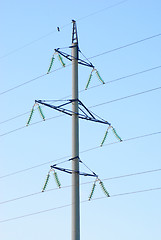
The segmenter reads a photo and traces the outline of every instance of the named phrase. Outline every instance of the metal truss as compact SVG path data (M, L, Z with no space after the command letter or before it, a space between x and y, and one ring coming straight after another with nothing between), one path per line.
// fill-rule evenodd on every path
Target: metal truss
M79 115L77 116L81 119L84 119L90 121L96 122L108 125L110 126L111 124L103 119L96 115L90 111L89 110L79 99L69 99L64 101L65 103L58 105L57 106L52 104L46 103L49 101L43 100L35 100L35 103L41 104L45 106L49 107L53 109L68 115L71 116L74 114ZM79 112L75 112L67 108L63 108L66 106L68 106L74 102L78 101L78 109L80 110Z
M66 53L59 50L61 48L57 48L56 50L55 48L55 52L61 55L71 61L72 61L73 57L74 56L70 56L72 55ZM94 65L91 63L85 61L79 58L76 60L78 60L78 64L84 65L85 66L94 68ZM70 49L72 47L71 45Z
M98 178L98 175L97 175L83 163L79 158L80 157L73 157L75 158L71 158L67 161L75 160L73 159L79 159L79 162L84 164L91 172L91 174L89 173L82 172L69 169L58 167L57 164L55 164L51 166L50 165L51 169L55 169L61 171L71 174L74 172L75 173L79 174L80 175L94 177Z

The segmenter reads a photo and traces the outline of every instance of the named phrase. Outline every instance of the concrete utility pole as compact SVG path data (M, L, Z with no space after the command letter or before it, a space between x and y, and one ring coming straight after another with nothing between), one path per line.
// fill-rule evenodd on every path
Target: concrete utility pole
M78 96L78 38L77 33L76 22L72 20L73 24L72 43L71 53L72 59L72 99L76 100L72 103L72 112L73 110L72 119L72 158L74 158L72 161L72 213L72 240L80 240L80 207L79 186L79 120L77 112L78 114L78 100L77 102Z

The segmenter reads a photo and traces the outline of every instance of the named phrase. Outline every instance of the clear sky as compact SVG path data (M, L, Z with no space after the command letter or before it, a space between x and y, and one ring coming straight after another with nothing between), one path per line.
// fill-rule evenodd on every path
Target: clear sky
M46 119L53 118L44 122L36 110L29 127L25 126L35 99L48 99L53 100L71 97L71 66L61 67L60 63L56 57L50 74L46 75L55 48L68 47L63 50L70 53L72 27L71 20L75 19L77 23L80 50L93 64L98 70L106 84L102 85L94 73L88 90L84 91L91 69L79 65L79 99L95 113L111 123L124 141L118 142L111 130L103 147L99 147L107 127L103 125L83 120L79 121L80 137L80 158L87 166L99 175L110 194L112 198L106 198L98 183L92 200L87 202L94 179L89 177L81 177L80 201L86 201L81 204L81 239L103 239L132 240L136 239L157 240L161 239L161 190L153 190L161 187L161 165L160 161L161 157L160 147L161 137L161 110L160 106L161 96L161 62L160 58L161 46L161 2L157 0L131 0L123 1L119 0L59 1L32 1L8 0L0 2L0 34L1 38L0 67L1 86L0 91L1 116L0 127L0 141L1 145L0 158L1 165L0 172L0 236L1 240L71 239L71 176L65 173L57 172L63 188L58 189L52 176L49 182L46 193L40 193L51 164L66 160L71 157L71 118L48 108L42 108ZM144 172L158 170L152 172L107 180L110 178ZM60 165L71 169L71 162ZM81 171L88 171L81 163ZM63 59L66 65L70 64L67 59ZM60 31L56 31L59 25Z

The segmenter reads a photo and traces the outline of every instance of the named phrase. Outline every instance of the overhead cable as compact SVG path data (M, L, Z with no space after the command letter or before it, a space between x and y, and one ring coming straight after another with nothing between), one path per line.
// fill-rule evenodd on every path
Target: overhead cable
M147 174L161 171L160 167L159 169L148 170L146 171L138 172L122 175L111 177L103 179L101 180L105 181L108 181L118 179L130 177L133 177L139 175ZM42 194L42 191L37 192L33 193L18 197L4 201L0 202L0 205L8 203L19 200L34 196L41 194ZM60 190L57 188L51 188L53 189L49 189L45 191L45 193L52 192L50 191ZM84 185L93 183L93 181L87 181L89 182L80 183L80 185ZM68 185L66 186L62 186L61 189L69 188L73 186L72 185Z
M115 102L129 98L141 95L147 93L152 92L158 90L160 90L161 89L161 85L160 87L154 88L144 91L133 94L119 98L115 99L102 103L94 105L88 108L92 108L104 105Z
M126 96L119 98L115 99L105 102L94 105L89 107L89 109L97 107L108 104L119 101L124 100L128 98L134 97L144 94L158 90L160 90L161 88L161 86L158 86L160 87L150 89L145 91L140 92ZM5 136L14 132L16 132L20 130L21 130L27 126L23 126L12 130L8 132L2 133L0 136L1 137ZM58 117L60 117L63 115L57 115L57 116L49 118L46 118L46 120L51 120ZM37 121L37 122L30 124L30 126L33 125L40 123L42 123L42 121Z
M159 37L161 36L161 33L155 35L139 40L125 45L112 49L107 51L93 56L88 58L89 59L95 58L103 55L106 54L119 50L124 48L129 47L136 44L149 40L154 38ZM0 93L0 95L2 95L7 93L16 89L32 82L49 74L46 73L44 74L39 76L23 83L11 88ZM61 68L63 67L56 69L50 72L51 73L57 71L64 68ZM68 65L66 66L68 66L72 65L70 64Z
M43 164L36 165L29 168L27 168L14 172L4 175L0 176L0 179L15 175L19 173L20 173L31 170L35 168L37 168L45 165L50 164L54 162L62 160L68 158L70 158L70 155L62 157L58 159L57 159L42 163ZM108 143L103 145L103 147L105 147L116 144L120 143L120 144L125 142L132 141L138 139L149 137L161 134L161 131L157 131L159 132L155 132L147 134L142 135L129 138L125 139L123 139L123 142L117 142L119 141ZM86 153L87 152L92 151L96 149L100 148L100 146L95 146L97 147L93 147L85 150L80 151L80 154Z
M32 41L27 43L22 46L15 49L1 56L0 55L0 59L2 59L8 56L25 48L45 38L55 33L57 33L57 30L54 30L50 32ZM77 18L77 22L85 19L92 16L102 12L111 8L117 7L118 6L130 0L124 0L106 7L90 14L85 16L78 19ZM60 30L61 30L70 25L71 25L71 21L70 23L68 23L62 26L58 27L56 28Z
M156 34L146 38L138 40L139 41L135 41L131 43L118 47L107 51L101 53L88 58L88 59L92 59L100 56L114 52L120 50L124 48L130 47L130 46L138 44L146 41L149 40L156 38L161 36L161 33L157 34Z
M21 87L35 81L39 79L44 77L45 76L49 74L46 73L44 74L43 74L39 76L25 82L16 86L2 92L0 92L0 95L3 95L9 92ZM62 69L62 67L61 67L59 68L58 68L50 72L50 73L58 71ZM72 64L65 66L67 67L71 65Z
M158 66L157 66L147 69L140 71L127 75L117 78L116 78L112 80L104 82L107 84L122 80L128 78L138 75L152 71L161 68L161 65L160 65ZM26 112L13 117L0 122L0 124L4 124L5 123L13 120L22 116L26 115L30 113L30 111L28 111ZM96 85L88 88L89 89L91 89L102 86L102 84L98 84L100 85ZM85 91L85 89L84 89L83 89L78 92L80 93ZM71 96L72 95L69 95L63 98L64 99Z
M43 213L52 211L64 208L71 206L71 204L65 204L67 205L63 205L58 207L42 210L37 212L31 213L28 214L15 217L6 219L0 221L0 223L3 223L15 220L21 219L23 218L32 216L37 215ZM110 198L105 197L103 197L93 198L92 201L94 201L102 199L110 199L112 197L112 198L117 197L125 196L130 195L141 193L149 192L152 191L156 191L161 190L161 187L157 187L155 188L146 189L130 192L120 193L111 195L110 197ZM85 201L81 201L81 203L90 202L87 200L83 200Z

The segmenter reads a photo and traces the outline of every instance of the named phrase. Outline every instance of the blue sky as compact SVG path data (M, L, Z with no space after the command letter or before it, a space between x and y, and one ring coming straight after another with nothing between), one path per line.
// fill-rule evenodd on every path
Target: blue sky
M88 91L83 91L88 80L90 69L79 65L79 80L80 100L95 113L111 123L124 141L113 145L117 140L110 131L103 147L99 147L107 126L82 120L79 121L80 135L80 158L87 166L99 175L100 179L105 179L157 169L161 169L160 161L161 157L160 148L161 132L160 121L161 116L160 103L161 97L159 89L151 92L111 102L111 101L155 88L161 87L160 80L161 73L160 54L161 50L160 41L161 35L119 50L95 57L95 56L108 51L161 33L160 27L161 17L160 13L161 5L159 0L151 1L139 0L118 1L106 0L94 1L30 1L4 1L0 3L1 41L0 65L1 89L0 93L1 103L0 139L1 143L0 159L1 163L0 174L1 195L0 200L0 235L2 240L19 240L52 238L57 239L71 239L71 206L64 207L71 204L71 175L57 172L63 189L57 189L52 176L46 190L56 189L40 193L51 164L66 160L71 157L71 118L60 114L50 109L42 108L46 119L51 118L53 119L43 122L36 110L31 123L41 122L25 127L29 114L35 99L60 99L71 95L71 65L62 69L57 57L54 62L51 74L46 75L54 49L60 47L69 47L71 43L72 19L76 19L79 39L79 46L84 55L89 59L98 70L106 84L102 85L94 74ZM118 195L126 193L161 187L160 182L160 170L154 172L127 177L108 180L103 181L112 198L106 198L98 185L94 194L93 201L81 203L81 239L132 239L160 239L161 235L160 225L161 213L161 191L158 190L126 195ZM81 177L81 201L88 200L94 178ZM113 80L153 68L157 68L147 72L115 81ZM38 77L44 75L36 80L15 89L11 89ZM28 216L27 215L55 208L55 210ZM152 134L151 136L140 138L135 137ZM70 162L63 166L70 168ZM35 194L29 197L20 198L30 194ZM22 127L22 129L9 133L11 131ZM19 219L9 220L21 216L25 216ZM87 171L84 167L80 166L82 171ZM15 117L17 118L3 123L3 122ZM56 31L58 25L61 32ZM64 58L64 62L68 65L68 61ZM6 201L21 197L14 201ZM70 48L63 50L70 52ZM23 114L20 118L15 116Z

